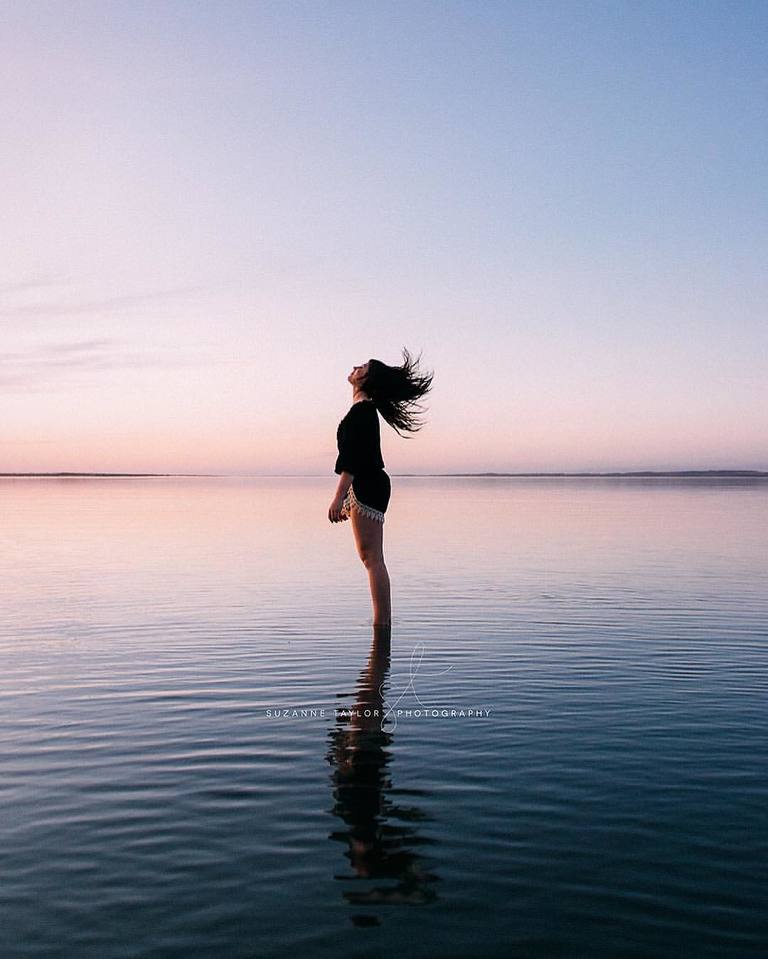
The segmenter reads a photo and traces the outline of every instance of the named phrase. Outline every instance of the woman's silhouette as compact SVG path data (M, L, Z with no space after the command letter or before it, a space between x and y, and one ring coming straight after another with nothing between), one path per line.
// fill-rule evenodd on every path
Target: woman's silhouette
M376 359L354 368L347 378L352 387L352 406L339 424L337 431L338 456L334 470L340 477L335 496L328 510L329 521L336 523L350 518L358 554L368 572L373 606L373 626L391 626L391 605L390 582L383 554L383 523L391 492L391 484L381 456L379 414L402 436L401 430L412 433L418 431L423 424L417 420L421 409L418 400L430 390L434 374L423 374L418 371L418 364L404 347L402 366L390 366Z

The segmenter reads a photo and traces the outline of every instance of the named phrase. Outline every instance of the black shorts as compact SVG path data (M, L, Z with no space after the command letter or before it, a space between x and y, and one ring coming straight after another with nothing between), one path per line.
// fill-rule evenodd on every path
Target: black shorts
M391 495L391 483L388 475L383 469L370 473L363 473L355 475L344 503L343 509L348 514L351 509L356 508L362 513L380 522L384 523L384 517Z

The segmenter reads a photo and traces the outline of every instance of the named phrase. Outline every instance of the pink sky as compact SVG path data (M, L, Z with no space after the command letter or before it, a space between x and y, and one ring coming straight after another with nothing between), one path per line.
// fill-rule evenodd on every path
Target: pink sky
M119 16L102 16L98 5L76 4L78 17L64 18L55 4L7 10L2 70L13 79L13 96L4 100L5 137L0 165L0 321L2 325L0 471L153 471L331 475L335 458L335 428L352 399L346 373L372 356L396 364L405 345L436 373L425 430L406 442L382 424L383 455L390 472L768 468L768 406L763 400L767 350L764 191L766 132L759 90L767 68L753 23L734 9L693 22L674 8L605 10L602 20L562 15L559 5L453 6L443 19L405 5L396 19L375 6L338 6L329 20L302 6L169 4L121 6Z

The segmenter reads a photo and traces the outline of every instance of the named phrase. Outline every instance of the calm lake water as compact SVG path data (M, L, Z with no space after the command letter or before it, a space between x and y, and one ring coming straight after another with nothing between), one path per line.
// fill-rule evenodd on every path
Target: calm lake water
M391 648L374 635L366 573L355 553L350 524L330 524L326 514L338 478L2 480L0 652L0 955L5 959L184 959L410 957L763 958L768 938L768 482L751 480L394 478L384 537L393 595Z

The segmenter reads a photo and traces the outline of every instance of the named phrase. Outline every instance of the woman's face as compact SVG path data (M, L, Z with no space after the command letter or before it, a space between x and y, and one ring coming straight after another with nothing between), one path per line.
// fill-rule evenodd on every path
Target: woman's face
M347 378L352 385L361 386L364 382L368 373L370 362L370 360L364 364L359 366L354 366L352 371Z

